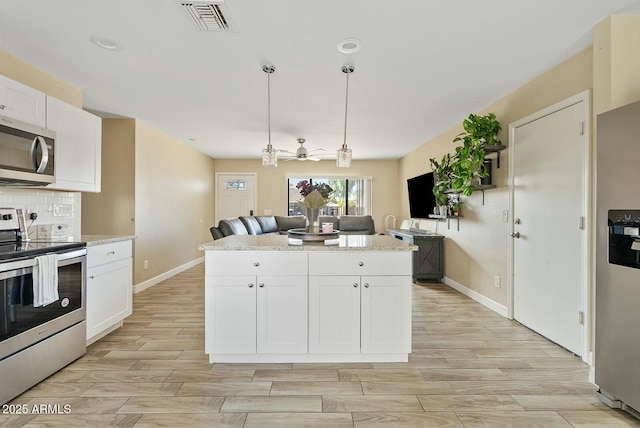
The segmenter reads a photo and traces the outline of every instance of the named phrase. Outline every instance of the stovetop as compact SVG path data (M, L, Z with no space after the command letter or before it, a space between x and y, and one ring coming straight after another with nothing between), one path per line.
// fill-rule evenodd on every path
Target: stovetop
M60 252L62 251L85 247L87 245L83 242L45 241L39 241L17 242L0 242L0 261L5 261L15 259L20 259L33 257L44 254L54 252Z

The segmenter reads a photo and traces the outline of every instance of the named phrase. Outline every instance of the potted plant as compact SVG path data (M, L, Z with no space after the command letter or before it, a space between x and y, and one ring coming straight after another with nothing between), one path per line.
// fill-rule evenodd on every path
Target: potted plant
M439 162L435 158L431 158L430 162L434 175L434 186L433 191L439 212L434 214L446 216L446 214L448 203L448 197L446 192L452 190L452 165L455 161L455 157L448 153L446 153Z
M474 183L478 178L481 184L490 184L490 178L492 167L492 163L490 159L485 159L485 147L491 146L501 145L501 141L497 139L497 135L501 129L501 125L497 120L495 114L489 113L483 116L471 114L462 123L464 131L456 136L453 142L462 142L462 146L456 147L457 162L453 166L457 179L453 181L453 189L461 192L468 196L472 195L474 188ZM488 177L488 181L483 181Z
M501 141L497 139L497 135L501 130L501 126L494 113L489 113L486 115L482 116L471 114L462 123L465 132L460 133L453 141L456 142L468 137L479 141L484 146L497 145L501 145Z

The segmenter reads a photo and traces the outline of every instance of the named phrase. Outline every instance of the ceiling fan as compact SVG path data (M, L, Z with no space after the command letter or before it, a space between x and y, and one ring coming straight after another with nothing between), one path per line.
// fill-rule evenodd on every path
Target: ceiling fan
M291 156L291 157L285 159L286 161L295 160L304 161L308 160L313 161L320 161L321 159L315 155L311 154L314 152L321 151L325 151L325 149L320 148L309 151L304 147L305 139L300 138L296 140L300 145L300 146L295 153L290 151L284 150L279 150L279 151L287 154Z

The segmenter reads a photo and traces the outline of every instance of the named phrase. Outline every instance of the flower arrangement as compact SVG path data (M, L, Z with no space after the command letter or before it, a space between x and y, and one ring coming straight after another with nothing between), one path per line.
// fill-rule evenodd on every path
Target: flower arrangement
M327 205L330 201L333 190L328 184L324 183L311 184L306 180L302 180L296 184L296 188L299 189L302 199L298 202L306 208L313 208L318 209Z

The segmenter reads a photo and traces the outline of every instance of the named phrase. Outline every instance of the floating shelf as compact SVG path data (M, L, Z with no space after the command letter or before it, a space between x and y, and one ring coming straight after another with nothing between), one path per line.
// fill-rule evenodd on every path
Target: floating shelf
M500 145L487 145L483 146L486 155L487 154L496 153L497 155L497 161L496 166L499 170L500 166L500 152L505 149L507 148L507 146L502 144L498 144Z

